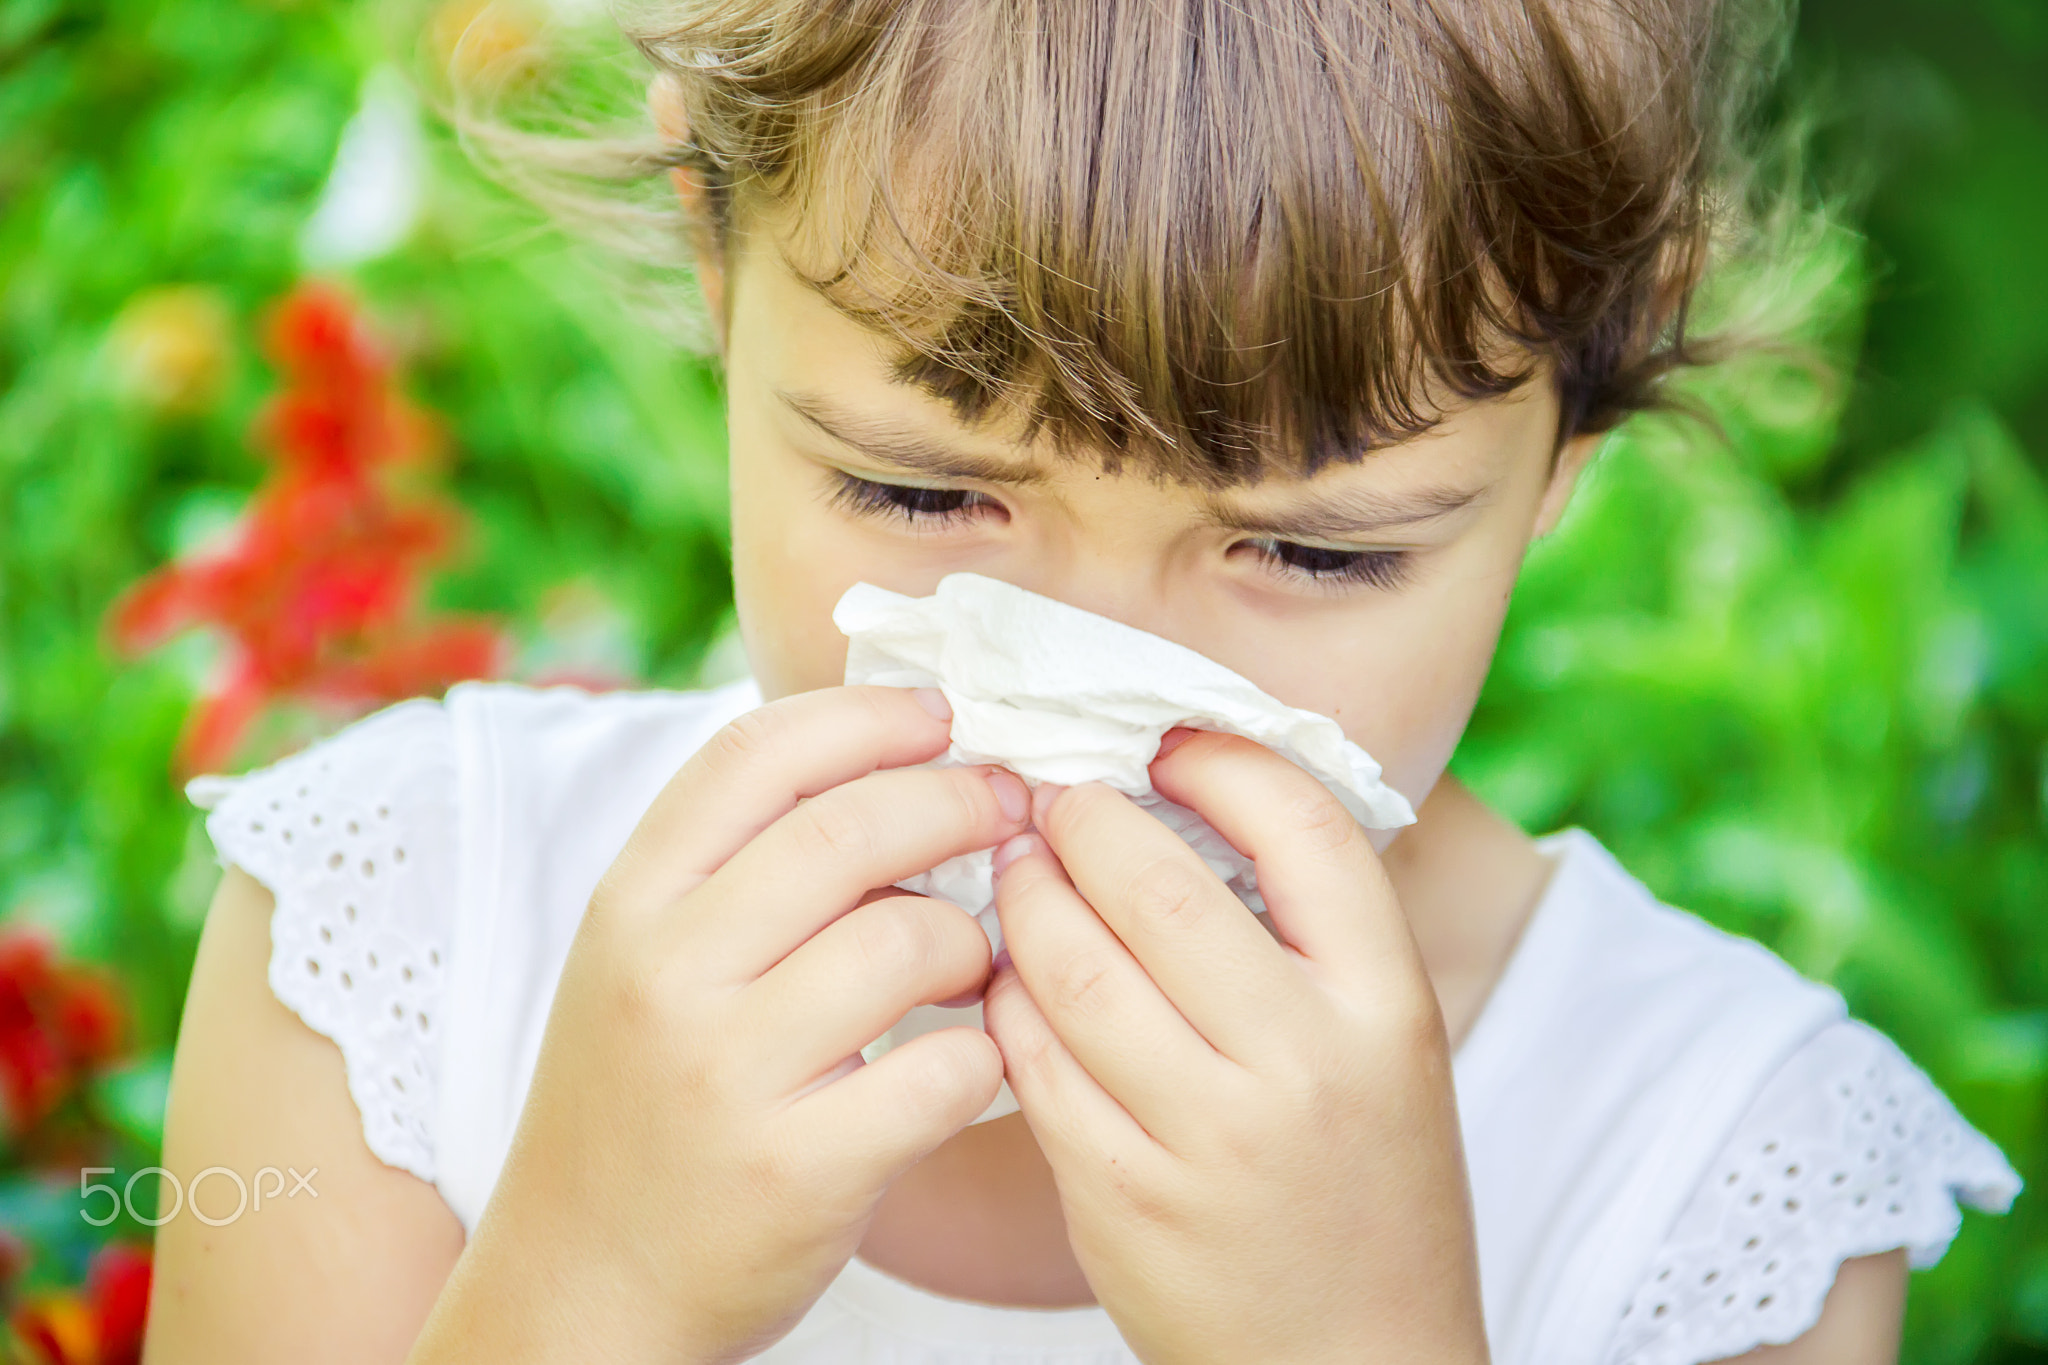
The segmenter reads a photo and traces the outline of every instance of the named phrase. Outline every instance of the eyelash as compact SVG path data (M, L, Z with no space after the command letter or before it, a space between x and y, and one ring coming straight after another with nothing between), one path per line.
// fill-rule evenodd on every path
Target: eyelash
M1268 538L1240 542L1276 573L1330 588L1357 586L1390 589L1404 582L1411 567L1409 553L1401 550L1342 551ZM976 491L880 483L835 470L837 485L830 498L833 505L853 514L900 521L913 526L937 527L972 518L980 509L1000 506Z
M1282 575L1302 579L1326 588L1361 586L1387 590L1404 584L1411 568L1409 552L1398 550L1342 551L1267 538L1242 542L1263 562ZM1313 566L1319 557L1325 562L1319 567Z
M899 519L905 523L933 525L968 519L979 508L991 508L999 505L973 490L952 489L890 484L861 479L843 472L836 472L837 486L831 497L833 505L856 514L888 519Z

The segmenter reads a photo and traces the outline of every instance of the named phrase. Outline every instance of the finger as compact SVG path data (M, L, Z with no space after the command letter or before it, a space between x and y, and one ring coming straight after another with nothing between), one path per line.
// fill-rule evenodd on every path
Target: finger
M792 1102L786 1113L809 1134L805 1149L835 1152L866 1172L877 1188L891 1181L977 1117L994 1100L1003 1079L1002 1057L992 1041L979 1030L957 1026L918 1036L871 1062L853 1065L845 1075Z
M882 1035L917 1004L941 1002L984 984L990 960L989 939L974 918L949 903L906 892L867 901L830 923L739 993L734 1037L753 1043L755 1055L746 1073L767 1095L787 1094L831 1069Z
M1291 1031L1287 1027L1311 1002L1312 985L1252 913L1179 835L1116 791L1098 782L1071 788L1050 804L1041 827L1079 894L1122 943L1164 995L1215 1050L1245 1067L1255 1067Z
M995 888L1006 948L1040 1015L1050 1023L1069 1055L1161 1144L1178 1150L1191 1118L1190 1095L1216 1094L1229 1064L1201 1037L1081 895L1038 836L1027 833L1007 842L997 854L1003 868Z
M1407 977L1418 964L1412 931L1365 832L1327 787L1297 765L1246 738L1206 731L1177 746L1151 767L1155 786L1164 796L1196 811L1255 865L1260 889L1278 937L1325 973L1362 973L1383 980L1388 969Z
M1005 1078L1039 1145L1056 1164L1063 1158L1087 1171L1099 1170L1113 1154L1120 1161L1135 1162L1159 1151L1159 1144L1118 1100L1103 1089L1072 1054L1039 1008L1014 965L1005 966L991 977L983 1001L983 1026L1000 1051Z
M633 911L654 911L695 887L747 843L806 799L875 771L924 762L944 751L950 739L949 709L942 695L933 690L846 686L798 694L755 709L719 730L672 778L648 808L597 895L605 903Z
M692 959L709 979L737 986L752 981L850 908L871 888L889 885L932 868L954 856L994 846L1020 830L1028 815L1028 793L1021 780L1006 771L983 768L878 771L831 790L793 809L728 859L674 918L676 933L689 940Z

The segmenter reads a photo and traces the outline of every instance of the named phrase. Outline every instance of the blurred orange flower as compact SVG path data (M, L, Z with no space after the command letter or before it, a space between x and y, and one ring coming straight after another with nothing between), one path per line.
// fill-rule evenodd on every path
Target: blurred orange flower
M500 0L444 0L436 9L429 27L430 37L449 74L460 82L487 76L497 78L526 69L540 54L542 21L531 5Z
M232 352L229 309L216 292L198 285L156 287L138 294L124 308L110 329L109 344L118 382L126 393L160 412L196 413L214 404L226 384Z
M13 1312L10 1322L18 1353L28 1365L139 1365L151 1282L151 1254L148 1248L119 1242L102 1246L92 1260L83 1292L66 1291L35 1296Z

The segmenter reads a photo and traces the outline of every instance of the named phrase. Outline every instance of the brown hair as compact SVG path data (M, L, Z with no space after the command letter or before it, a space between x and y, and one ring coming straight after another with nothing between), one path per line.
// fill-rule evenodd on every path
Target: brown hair
M1428 427L1447 403L1508 393L1546 361L1560 397L1560 437L1601 430L1658 401L1661 376L1700 354L1686 334L1686 303L1737 197L1723 193L1753 75L1770 67L1773 6L1733 0L638 0L620 22L670 86L689 128L682 146L610 145L613 170L631 176L674 166L699 179L717 241L768 217L793 225L791 264L838 309L900 343L896 376L942 397L969 424L1012 404L1061 448L1087 448L1111 466L1131 455L1167 476L1215 484L1253 480L1271 468L1303 475Z

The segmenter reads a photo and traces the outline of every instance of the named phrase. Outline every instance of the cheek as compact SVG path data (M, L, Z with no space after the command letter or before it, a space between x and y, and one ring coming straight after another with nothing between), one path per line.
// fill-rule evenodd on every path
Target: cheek
M1261 651L1233 665L1287 703L1329 715L1382 765L1388 782L1418 805L1441 776L1472 712L1497 643L1518 561L1504 553L1474 554L1460 564L1441 564L1413 589L1364 603L1354 612L1332 612L1326 619L1287 623L1265 639Z
M831 621L832 609L846 589L863 576L863 564L834 541L837 519L771 457L735 452L731 472L732 549L736 611L751 666L766 699L838 684L843 676L845 640Z
M1506 588L1510 577L1498 589L1477 591L1411 636L1415 648L1409 664L1389 680L1386 695L1387 720L1393 731L1387 754L1374 753L1388 769L1389 780L1419 804L1444 771L1469 720L1490 667L1506 608Z
M928 595L948 571L981 566L964 557L894 539L832 507L821 491L818 471L802 459L767 448L740 455L737 444L730 477L733 571L736 609L753 676L768 699L841 684L847 643L831 619L833 609L849 587L862 580L911 596Z

